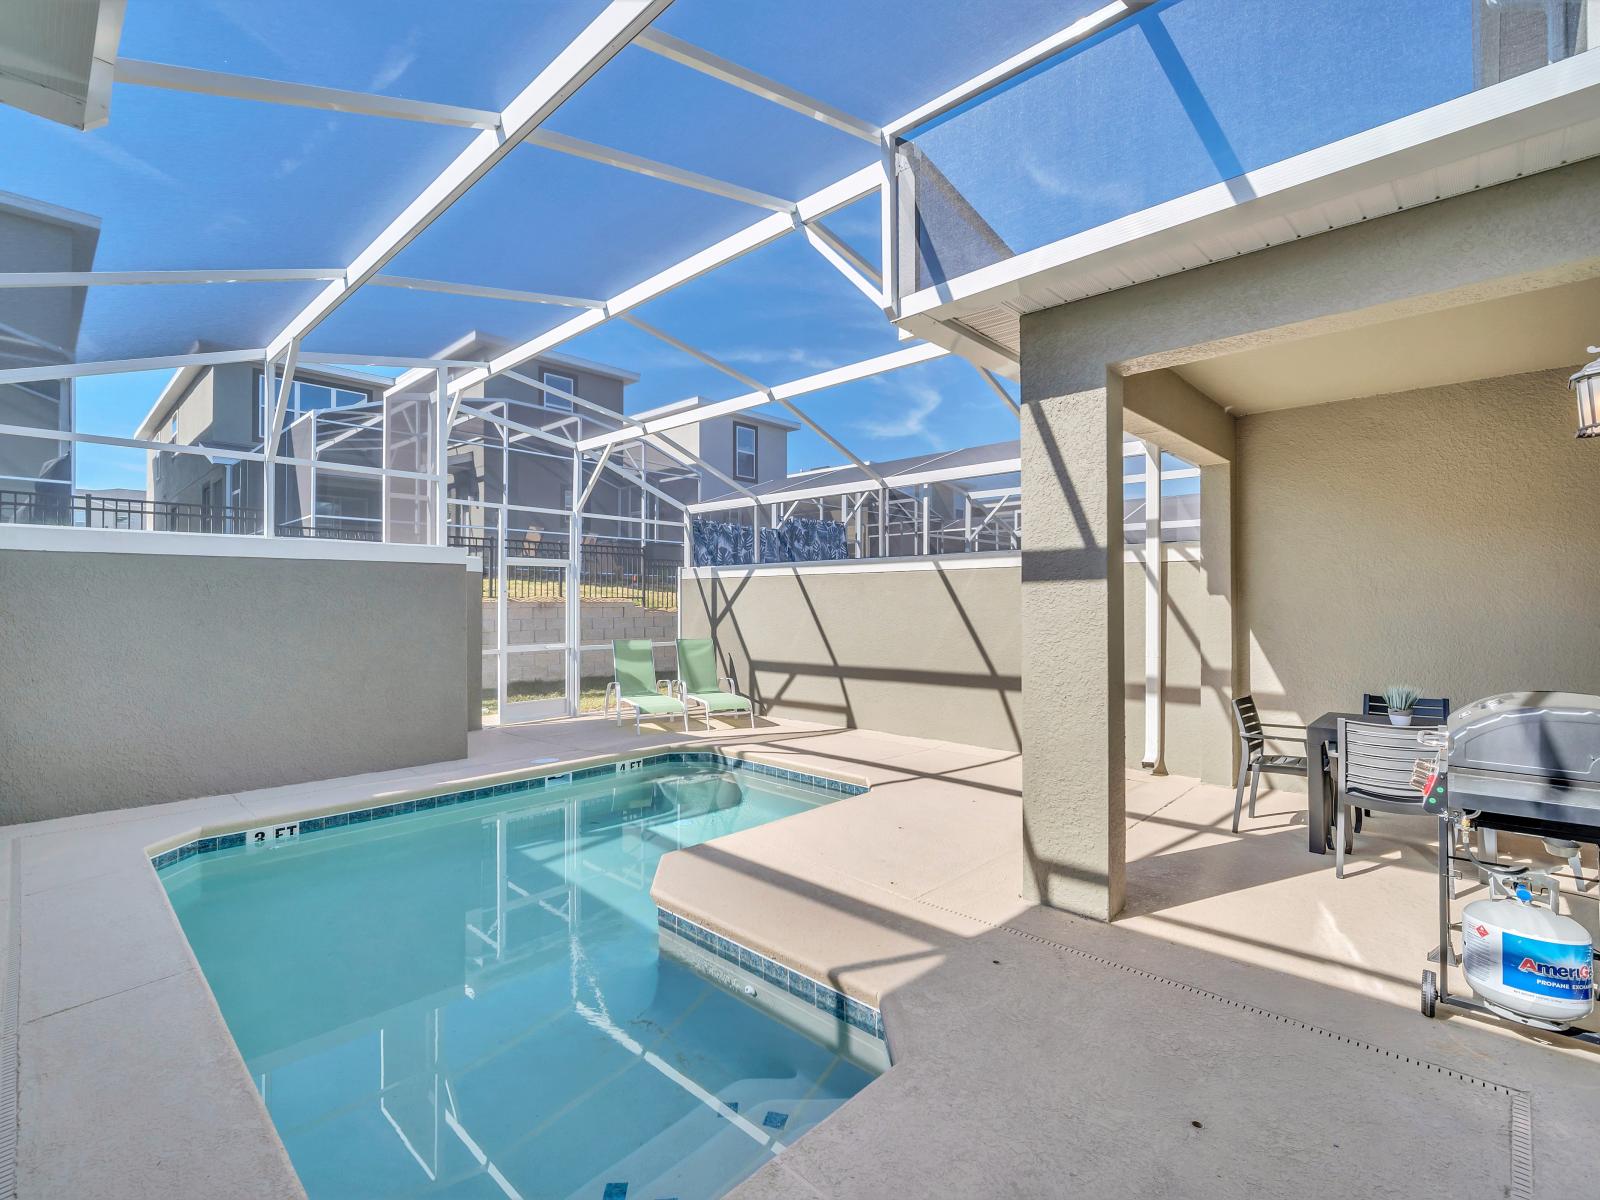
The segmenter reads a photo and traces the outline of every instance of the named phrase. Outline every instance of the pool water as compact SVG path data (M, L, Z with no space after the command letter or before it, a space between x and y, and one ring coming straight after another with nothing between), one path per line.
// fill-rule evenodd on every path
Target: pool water
M170 900L311 1200L406 1196L684 1200L721 1195L865 1086L874 1072L840 1050L803 1034L660 952L657 916L648 892L660 857L671 850L803 812L837 795L727 766L673 763L303 836L289 844L223 850L188 859L161 872Z

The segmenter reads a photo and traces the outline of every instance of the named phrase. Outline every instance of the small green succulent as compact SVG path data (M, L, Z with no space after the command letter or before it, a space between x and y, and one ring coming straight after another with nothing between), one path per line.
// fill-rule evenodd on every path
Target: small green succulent
M1384 689L1383 694L1386 706L1391 713L1409 713L1421 695L1418 689L1408 685L1390 685Z

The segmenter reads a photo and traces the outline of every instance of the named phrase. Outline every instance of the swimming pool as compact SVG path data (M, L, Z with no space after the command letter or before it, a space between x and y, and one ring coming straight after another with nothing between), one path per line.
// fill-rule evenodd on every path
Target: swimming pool
M435 799L423 811L347 814L302 823L296 836L258 847L240 838L206 839L155 858L168 895L287 1150L312 1200L358 1197L586 1197L621 1200L719 1196L869 1083L884 1061L862 1050L865 1022L785 1023L742 993L779 994L820 1018L819 987L770 985L775 964L733 954L711 934L655 909L648 891L663 853L807 810L858 789L788 778L698 752L666 755L569 777ZM684 946L700 969L661 949Z

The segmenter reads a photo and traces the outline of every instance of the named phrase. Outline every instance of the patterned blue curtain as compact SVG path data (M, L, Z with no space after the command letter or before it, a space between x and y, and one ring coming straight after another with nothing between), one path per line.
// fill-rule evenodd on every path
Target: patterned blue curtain
M780 530L786 551L785 561L829 561L848 558L846 531L845 525L839 521L792 518L783 524Z
M764 527L760 530L761 544L761 558L763 563L784 562L791 561L787 540L783 529Z
M694 563L698 566L724 566L749 564L753 561L754 541L750 527L737 524L694 518L692 525Z
M761 561L768 562L834 561L848 558L846 526L838 521L791 518L777 528L761 528ZM745 565L753 562L754 540L751 527L697 518L692 523L695 564L715 566Z

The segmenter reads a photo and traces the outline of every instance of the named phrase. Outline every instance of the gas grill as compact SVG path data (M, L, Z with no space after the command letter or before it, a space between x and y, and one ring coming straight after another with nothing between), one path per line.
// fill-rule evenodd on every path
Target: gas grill
M1482 1002L1448 992L1449 968L1456 960L1451 937L1451 884L1454 866L1475 877L1480 869L1495 869L1469 850L1473 833L1487 834L1481 844L1488 857L1494 858L1494 831L1506 831L1544 839L1550 851L1579 867L1576 843L1600 844L1600 696L1559 692L1521 692L1487 696L1452 713L1446 729L1419 731L1419 747L1430 747L1437 756L1424 806L1440 818L1438 971L1423 972L1421 1011L1431 1017L1439 1004L1495 1016ZM1600 1034L1574 1028L1567 1035L1600 1045Z
M1499 694L1473 702L1451 715L1447 729L1447 804L1450 810L1476 813L1479 825L1555 837L1553 826L1568 829L1573 840L1600 841L1600 696L1553 692Z

